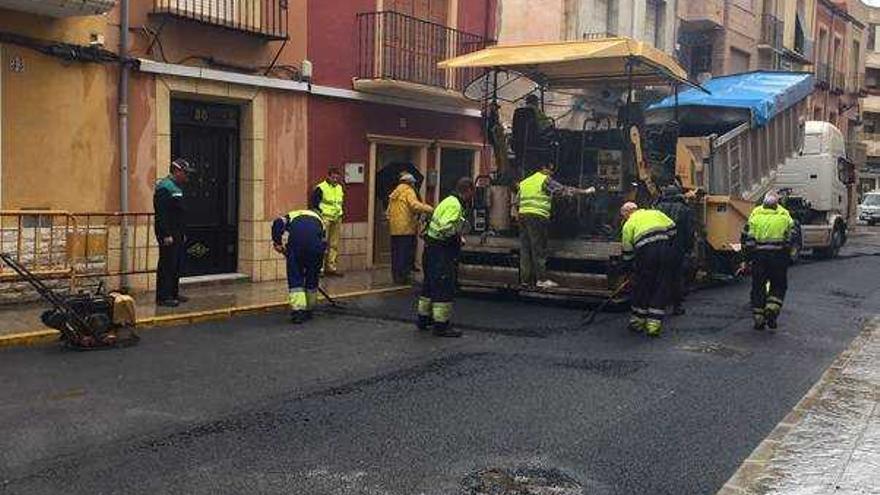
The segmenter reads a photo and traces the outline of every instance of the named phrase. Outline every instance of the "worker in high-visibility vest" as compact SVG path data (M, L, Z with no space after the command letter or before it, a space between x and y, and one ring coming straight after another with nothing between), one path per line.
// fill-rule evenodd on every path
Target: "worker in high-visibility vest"
M340 170L335 167L330 167L326 179L317 185L313 191L310 203L310 208L321 213L325 225L327 242L327 250L324 265L324 274L330 276L339 276L343 275L338 269L338 259L341 236L341 228L344 215L344 196L343 177Z
M272 227L272 240L275 251L285 255L287 260L288 298L291 314L291 320L295 325L311 319L316 303L320 272L326 247L324 223L320 214L312 210L294 210L274 220ZM284 233L287 233L286 245L284 241Z
M559 195L586 195L595 193L595 188L582 189L564 186L552 178L556 166L548 163L519 183L519 205L518 209L520 234L520 282L524 288L536 287L540 289L551 289L557 287L557 283L549 279L546 275L547 243L549 226L551 218L553 197Z
M662 330L662 322L673 293L672 284L674 280L675 263L673 242L676 234L676 224L661 211L652 209L640 209L635 203L627 202L621 208L620 212L624 222L622 229L622 259L631 269L634 285L631 303L630 331L643 332L652 337L659 336Z
M423 267L424 279L421 295L418 301L418 318L417 325L420 330L433 329L434 335L442 337L460 337L462 332L451 327L451 321L457 274L458 258L463 240L461 235L466 224L466 211L473 197L475 189L472 180L466 177L458 180L454 192L439 203L432 213L424 238Z
M778 328L777 320L782 308L787 289L787 271L791 260L789 250L791 246L792 234L795 224L789 212L779 204L779 198L776 193L770 192L765 195L762 204L753 209L743 230L742 239L743 250L747 260L751 265L752 286L751 291L751 304L753 309L754 329L763 330L767 325L772 329Z

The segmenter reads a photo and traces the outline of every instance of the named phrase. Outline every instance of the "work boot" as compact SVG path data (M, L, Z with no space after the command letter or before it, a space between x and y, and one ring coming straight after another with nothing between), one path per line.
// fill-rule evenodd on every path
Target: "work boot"
M178 295L176 299L177 299L179 303L187 303L189 300L190 299L186 296L182 295Z
M438 337L455 338L461 337L463 334L460 330L454 329L449 322L435 322L433 326L433 335Z
M291 311L290 317L291 321L294 325L298 325L303 323L307 320L307 316L305 311L293 310L295 311Z
M433 324L433 321L431 317L426 315L418 315L417 320L417 326L418 330L425 331L430 329Z
M766 322L767 326L771 329L778 329L778 323L777 321L779 313L774 311L766 311Z
M630 318L628 325L628 329L633 332L637 333L641 333L645 331L645 320L642 318L634 316Z
M325 276L332 277L344 277L344 274L341 272L336 270L330 271L331 270L326 270L324 274Z
M538 281L536 285L538 289L544 289L542 290L553 289L559 287L559 284L554 281L547 279L549 280L544 280Z
M682 305L674 305L672 312L673 315L677 316L681 316L686 314L686 311Z
M753 320L753 328L759 331L764 330L766 322L764 315L756 314Z
M662 329L662 322L658 320L648 319L645 325L645 332L648 337L659 337L661 333Z
M166 299L157 302L157 306L166 307L178 307L180 303L177 299Z
M777 320L781 310L781 305L774 302L768 302L765 308L764 314L766 315L767 326L771 329L776 329L778 326Z

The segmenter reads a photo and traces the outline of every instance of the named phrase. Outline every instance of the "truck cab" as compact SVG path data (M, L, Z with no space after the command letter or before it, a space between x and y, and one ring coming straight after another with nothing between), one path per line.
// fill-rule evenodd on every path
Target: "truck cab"
M835 256L846 241L851 193L855 166L847 159L844 139L841 132L829 122L806 121L802 149L796 156L790 157L780 166L772 183L773 187L786 193L785 204L800 225L803 249L811 249L817 256L829 258Z

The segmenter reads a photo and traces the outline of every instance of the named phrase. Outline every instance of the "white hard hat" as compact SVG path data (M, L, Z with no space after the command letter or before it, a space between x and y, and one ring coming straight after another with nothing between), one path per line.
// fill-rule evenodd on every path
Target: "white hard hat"
M402 173L400 176L400 182L402 182L415 183L416 181L415 177L410 173Z

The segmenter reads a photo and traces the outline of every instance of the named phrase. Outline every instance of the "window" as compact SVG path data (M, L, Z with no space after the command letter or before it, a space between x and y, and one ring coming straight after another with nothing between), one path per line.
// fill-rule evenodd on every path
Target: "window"
M818 37L818 49L817 51L818 55L816 59L817 63L822 64L828 64L828 32L824 29L820 29Z
M730 53L730 71L735 74L738 73L748 72L750 67L750 54L741 50L735 48L731 48Z
M868 35L867 50L872 51L876 51L876 32L880 25L874 24L870 24L868 28Z
M880 86L880 69L878 69L867 67L865 77L866 87L869 89L878 89Z
M447 25L448 14L449 10L449 0L385 0L384 6L384 10L389 11L393 11L421 19L437 23L443 25Z
M664 3L660 0L647 0L646 5L646 12L644 40L652 44L656 47L662 49L663 47L663 39L664 31L663 26L664 10Z
M700 44L691 48L691 58L690 71L692 78L696 79L702 73L712 72L712 58L713 46L710 44Z
M619 9L618 0L607 0L606 23L607 31L614 34L618 34L618 23Z

